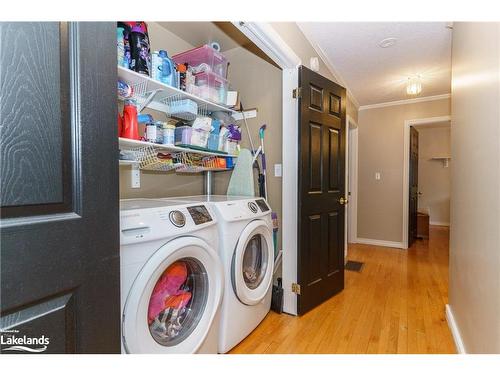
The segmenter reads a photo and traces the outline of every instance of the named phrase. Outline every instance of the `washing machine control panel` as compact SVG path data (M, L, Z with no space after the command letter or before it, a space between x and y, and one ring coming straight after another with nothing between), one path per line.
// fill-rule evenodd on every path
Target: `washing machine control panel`
M178 227L182 227L184 226L186 222L186 218L184 214L180 211L176 210L169 212L169 217L170 221L174 226Z
M197 206L193 206L187 207L188 211L192 218L195 224L196 225L200 225L205 223L210 222L213 220L209 212L205 206L203 205L199 205Z
M256 200L257 205L259 206L262 212L266 212L270 210L270 209L265 200L263 199L260 199Z

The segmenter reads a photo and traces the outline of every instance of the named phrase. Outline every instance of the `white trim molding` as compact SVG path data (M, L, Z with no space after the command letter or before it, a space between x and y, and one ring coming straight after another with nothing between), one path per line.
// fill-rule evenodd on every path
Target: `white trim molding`
M467 354L462 338L451 307L449 304L446 304L445 311L446 315L446 319L454 341L456 348L458 354Z
M441 116L436 117L405 120L404 127L404 137L403 141L404 145L403 150L403 197L402 195L403 203L403 215L402 234L404 249L408 248L408 226L409 204L409 160L410 138L410 127L416 125L430 125L441 122L451 121L451 115Z
M301 60L295 53L286 43L279 34L269 23L253 22L247 22L240 21L231 23L237 28L283 69L290 68L295 68L301 64Z
M405 249L404 245L402 242L398 242L381 240L364 238L359 238L359 236L356 240L356 243L369 245L387 247L392 248Z
M357 235L357 216L358 194L358 124L353 118L346 114L346 169L346 178L345 176L346 193L349 201L346 212L345 231L346 235L345 236L346 248L345 257L347 260L347 244L356 242ZM350 159L352 163L350 165L349 161ZM351 193L349 197L349 192Z
M298 67L301 63L300 59L269 23L243 22L232 22L236 27L275 62L282 70L282 127L283 133L282 146L282 162L283 166L282 183L282 246L283 250L282 261L282 274L284 294L283 303L283 311L292 315L297 315L297 295L292 292L292 283L297 283L297 246L298 166L298 101L292 97L292 90L298 87Z
M446 94L431 96L415 98L402 100L386 102L374 104L360 106L359 111L386 107L411 104L423 102L433 101L447 99L451 99L451 94Z
M283 311L292 315L297 315L297 296L292 290L292 284L297 283L298 239L298 154L298 101L292 97L292 90L298 86L298 70L293 68L287 68L282 70L282 84L283 88L282 103L282 162L283 166L282 177L282 245L283 249L282 272L283 288L284 292L283 307Z
M445 226L449 227L450 226L450 222L431 221L429 223L430 225L439 226Z

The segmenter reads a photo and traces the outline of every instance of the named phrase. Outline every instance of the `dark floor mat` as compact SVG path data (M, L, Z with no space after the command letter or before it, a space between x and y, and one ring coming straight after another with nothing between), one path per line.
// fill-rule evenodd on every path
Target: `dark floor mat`
M357 272L361 272L362 269L364 264L363 262L354 261L350 261L350 259L345 265L345 270L353 271Z

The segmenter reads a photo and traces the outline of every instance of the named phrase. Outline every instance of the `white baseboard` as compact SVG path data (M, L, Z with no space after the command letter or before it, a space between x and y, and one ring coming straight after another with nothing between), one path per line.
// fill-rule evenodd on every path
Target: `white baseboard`
M394 248L405 249L405 248L402 242L398 242L381 240L374 239L360 238L356 238L356 243L371 245L378 246L389 247Z
M454 341L458 354L466 354L465 346L464 345L457 325L451 308L449 304L446 304L445 310L446 312L446 319Z
M444 226L450 226L450 223L448 222L431 221L430 221L429 225Z

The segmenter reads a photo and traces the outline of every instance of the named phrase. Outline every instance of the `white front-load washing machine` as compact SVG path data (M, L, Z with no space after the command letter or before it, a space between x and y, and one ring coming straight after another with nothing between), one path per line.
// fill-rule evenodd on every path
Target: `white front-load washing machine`
M220 353L226 353L240 342L257 327L270 310L274 264L271 209L263 198L220 196L203 196L179 197L175 199L196 204L202 203L213 208L217 217L219 232L219 250L225 273L225 290L221 310L221 317L218 349Z
M122 353L217 353L217 340L219 325L219 309L223 294L224 282L222 263L217 252L218 244L217 221L216 216L210 206L203 204L187 204L180 202L149 199L120 200L120 238L122 337Z

